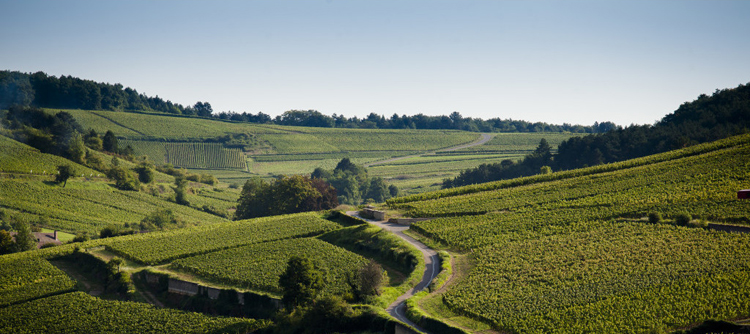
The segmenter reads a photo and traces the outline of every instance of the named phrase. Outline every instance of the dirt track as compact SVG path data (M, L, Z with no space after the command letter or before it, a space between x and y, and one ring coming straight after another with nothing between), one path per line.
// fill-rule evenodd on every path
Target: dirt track
M420 328L406 317L405 312L405 300L428 287L430 283L440 272L440 263L438 253L422 243L403 233L406 230L410 228L408 226L391 223L384 221L377 221L358 216L358 211L348 211L346 214L366 221L371 224L375 225L393 233L400 238L413 245L422 252L425 263L425 271L420 282L413 288L397 298L386 310L392 316L400 321L409 325L424 333L427 333Z
M423 156L429 154L433 154L436 152L443 152L454 151L475 146L481 145L486 143L492 139L491 135L486 133L482 133L480 139L474 142L445 149L442 149L435 151L423 154L414 155L392 158L363 165L364 167L368 167L376 165L384 164L400 160L416 157Z

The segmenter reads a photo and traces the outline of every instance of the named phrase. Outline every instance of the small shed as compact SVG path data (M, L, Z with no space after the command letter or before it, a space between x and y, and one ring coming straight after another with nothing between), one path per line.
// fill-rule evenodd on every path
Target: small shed
M750 189L745 189L737 192L737 198L740 199L750 199Z

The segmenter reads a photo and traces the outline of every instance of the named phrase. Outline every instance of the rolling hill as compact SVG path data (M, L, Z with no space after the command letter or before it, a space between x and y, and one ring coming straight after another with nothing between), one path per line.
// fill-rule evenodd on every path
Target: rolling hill
M659 332L681 328L710 319L732 320L749 316L747 295L750 272L750 235L715 231L707 227L708 222L750 224L750 202L736 199L736 191L750 185L750 135L742 135L706 144L629 161L571 171L451 189L390 200L391 208L403 210L416 217L444 217L414 224L414 230L449 247L466 253L474 265L465 277L437 298L452 312L484 322L501 331L529 333L556 332L581 333ZM659 222L650 222L645 218L650 212L667 218ZM692 215L688 222L678 222L685 214Z

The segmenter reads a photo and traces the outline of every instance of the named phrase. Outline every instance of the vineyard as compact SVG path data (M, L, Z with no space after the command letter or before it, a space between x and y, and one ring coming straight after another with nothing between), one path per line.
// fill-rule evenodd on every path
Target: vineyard
M57 173L57 166L62 165L74 165L78 175L83 174L87 176L92 175L96 176L99 172L80 165L75 164L69 160L50 154L42 153L38 150L4 136L0 135L0 172L7 173L32 174L32 175L49 176Z
M365 264L366 260L360 256L320 240L312 238L290 239L256 244L219 251L193 257L181 259L172 263L171 267L224 283L244 288L280 293L281 289L278 284L279 277L285 269L288 259L293 256L305 257L318 264L326 273L326 285L325 290L329 293L341 295L347 292L349 288L346 282L347 273L355 271Z
M144 217L152 212L166 208L172 210L177 218L189 225L221 222L226 220L213 215L160 199L145 193L116 190L105 183L91 181L69 182L65 188L34 180L2 179L0 183L0 207L26 217L33 223L44 218L46 226L66 231L85 231L96 235L104 226L113 225L138 224Z
M103 300L88 295L82 292L74 292L36 300L0 309L0 333L45 333L53 331L59 333L187 333L232 332L250 332L271 325L266 321L249 319L217 317L165 308L157 308L149 304Z
M53 266L44 259L34 258L25 258L15 261L4 258L0 259L0 308L10 305L46 296L74 290L76 284L66 274Z
M554 150L561 142L575 136L580 136L580 134L560 133L498 133L488 142L482 145L449 152L439 152L442 154L501 153L505 153L528 154L535 150L542 138L545 139Z
M443 301L451 310L486 322L503 331L529 333L581 333L660 332L712 319L732 319L749 316L750 235L711 231L698 227L701 219L739 223L750 223L750 205L736 198L736 191L747 187L750 177L750 134L711 143L616 164L416 195L391 201L391 206L407 210L413 216L443 217L432 221L415 223L412 228L451 247L470 252L474 265L467 277L443 295ZM688 226L677 226L669 221L653 224L640 218L651 212L658 212L669 219L686 212L697 219Z
M148 156L149 160L160 165L169 163L176 167L192 169L231 169L246 170L245 157L239 148L227 148L219 143L215 143L189 142L185 143L131 140L123 140L122 145L130 145L138 156L144 155Z
M340 228L338 224L322 219L318 213L304 213L281 216L277 216L241 221L199 226L163 232L158 232L124 237L106 245L108 250L139 262L152 265L168 262L177 259L211 252L229 248L284 239L310 236L320 234Z

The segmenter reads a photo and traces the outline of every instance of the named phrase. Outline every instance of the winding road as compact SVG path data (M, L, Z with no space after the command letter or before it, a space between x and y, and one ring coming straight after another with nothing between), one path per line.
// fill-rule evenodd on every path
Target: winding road
M440 273L440 262L437 252L411 237L402 232L408 230L409 226L392 223L385 221L377 221L358 216L358 211L347 211L346 214L366 221L371 224L375 225L395 234L397 236L416 247L423 254L425 265L425 271L420 282L413 288L397 298L386 310L389 314L400 321L413 327L423 333L427 333L406 317L405 310L405 301L412 296L428 287L429 283Z
M454 151L484 144L491 140L493 136L486 133L482 133L481 138L476 141L470 143L444 149L433 151L428 153L398 157L388 159L380 161L373 162L368 164L364 164L364 167L369 167L371 166L384 164L396 161L422 156L430 154L434 154L437 152L443 152Z

